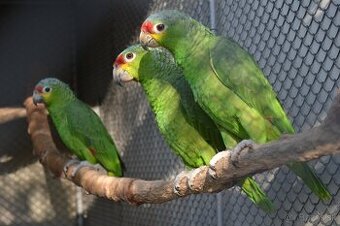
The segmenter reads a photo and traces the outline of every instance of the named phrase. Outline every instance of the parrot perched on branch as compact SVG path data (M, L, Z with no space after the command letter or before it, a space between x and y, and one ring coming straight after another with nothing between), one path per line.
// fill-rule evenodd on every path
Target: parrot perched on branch
M109 176L122 176L122 171L120 159L117 149L111 137L107 131L98 115L87 105L76 98L71 89L66 84L55 78L47 78L40 81L35 87L33 94L33 101L35 104L40 103L44 103L55 126L62 141L69 150L81 160L85 160L92 164L98 163L107 170Z
M166 10L150 15L142 24L140 36L140 41L144 47L154 47L163 46L173 54L176 62L183 69L183 73L192 90L195 99L202 108L214 121L219 127L226 130L240 141L248 138L260 144L278 139L283 134L294 134L294 128L285 113L274 91L261 70L250 55L235 42L228 38L214 35L207 27L185 14L174 10ZM326 187L309 166L305 163L292 162L286 165L302 179L305 184L322 200L326 200L332 198Z
M162 135L167 143L176 154L180 156L185 165L191 168L197 168L204 165L208 165L213 156L219 151L225 150L225 146L219 130L217 126L195 101L191 89L182 74L182 70L175 63L173 57L169 52L162 48L150 49L150 51L144 50L141 45L133 45L118 55L114 63L113 76L116 81L120 83L135 80L141 83L156 119L157 124ZM266 211L271 211L275 208L269 199L256 182L251 177L247 177L239 183L244 191L252 201Z

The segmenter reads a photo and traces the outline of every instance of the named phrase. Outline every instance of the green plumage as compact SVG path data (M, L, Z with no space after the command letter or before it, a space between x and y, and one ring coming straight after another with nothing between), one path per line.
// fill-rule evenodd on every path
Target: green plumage
M151 30L141 34L141 40L146 45L150 45L150 39L171 51L175 58L176 62L180 65L198 103L219 126L238 140L251 139L258 143L265 143L279 138L282 133L294 133L293 126L284 111L269 83L260 69L250 55L237 44L228 38L216 36L200 23L186 15L177 11L163 11L150 16L146 21L154 25L159 24L164 24L165 29L153 35ZM302 179L314 193L324 200L331 197L326 187L306 163L292 163L287 166ZM146 31L148 26L143 26ZM146 35L149 39L146 43Z
M145 92L155 116L156 121L160 131L166 141L174 152L181 157L186 166L193 168L199 167L203 165L208 165L210 160L218 151L225 150L225 146L220 132L218 128L211 118L207 115L195 101L191 90L180 69L176 64L171 54L163 49L152 49L147 52L139 45L130 47L121 53L122 56L132 53L136 56L133 61L128 63L123 72L116 68L115 73L128 73L136 80L140 82ZM240 184L250 199L261 206L264 210L269 211L273 209L273 205L255 181L250 177L243 180ZM234 140L231 136L229 139Z
M52 78L48 78L40 81L36 87L47 87L50 89L49 93L43 92L39 94L35 93L34 96L39 95L42 97L54 124L62 141L69 150L81 160L86 160L92 164L99 163L107 170L109 175L122 176L122 170L119 155L116 147L111 137L108 133L102 122L98 116L88 105L77 99L73 93L67 85L56 79Z

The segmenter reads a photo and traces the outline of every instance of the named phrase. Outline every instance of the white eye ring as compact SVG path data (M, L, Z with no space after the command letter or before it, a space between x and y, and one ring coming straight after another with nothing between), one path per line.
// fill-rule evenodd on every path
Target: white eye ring
M45 93L48 93L52 91L52 88L48 86L45 86L43 89L44 94Z
M130 52L129 52L125 54L124 57L126 62L130 62L134 60L136 56L134 53Z
M166 25L162 23L157 23L159 24L155 24L153 28L153 30L155 33L159 33L163 32L166 28Z

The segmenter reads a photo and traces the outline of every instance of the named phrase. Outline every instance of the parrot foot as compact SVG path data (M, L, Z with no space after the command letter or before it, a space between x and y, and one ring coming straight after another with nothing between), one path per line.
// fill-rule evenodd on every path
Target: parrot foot
M189 173L188 184L190 189L197 192L201 191L203 188L203 184L198 181L197 178L200 178L200 176L203 172L204 174L208 171L206 171L206 166L202 166L200 167L195 169L191 171L190 175Z
M251 140L243 140L235 146L231 151L231 163L235 166L233 167L239 168L238 161L240 155L242 151L246 150L250 151L254 148L256 144Z
M72 160L67 161L63 168L63 171L66 176L68 171L68 170L71 165L78 164L79 162L79 160L75 159L70 159Z
M220 162L226 162L230 159L231 151L227 150L226 151L222 151L217 153L210 161L209 164L209 168L208 172L210 176L214 179L217 179L218 175L217 171L216 170L218 164L219 166Z
M179 196L183 196L182 191L185 191L186 189L185 187L187 186L188 178L190 172L185 170L176 176L174 183L174 190L173 188L174 193L178 195Z

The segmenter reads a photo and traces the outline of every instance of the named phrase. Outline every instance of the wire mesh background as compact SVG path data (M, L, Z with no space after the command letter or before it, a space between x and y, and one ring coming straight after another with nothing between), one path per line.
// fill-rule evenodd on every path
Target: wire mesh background
M140 24L150 13L163 9L180 9L210 27L209 0L193 0L169 1L163 0L123 1L105 0L96 2L71 0L42 2L37 0L28 2L16 1L18 5L27 4L19 11L30 12L24 17L28 24L21 24L19 36L31 36L32 25L36 29L34 39L11 44L13 51L0 51L1 60L13 55L13 62L23 54L27 54L22 61L29 61L30 68L11 67L0 80L7 93L13 92L13 88L24 90L12 100L1 99L1 106L18 105L30 94L34 83L47 74L61 74L64 81L71 83L81 99L94 106L99 105L100 114L118 146L127 169L126 176L147 179L170 178L185 167L168 148L159 133L141 87L137 84L130 84L123 88L111 84L112 59L136 38ZM216 32L220 35L231 37L253 55L272 85L298 132L303 131L319 124L326 115L340 82L340 1L334 0L313 1L309 0L252 0L228 1L216 0ZM33 158L28 151L30 147L23 120L8 125L12 133L7 136L1 124L1 140L6 141L7 146L1 149L0 175L0 198L0 225L72 225L75 221L75 188L69 183L51 179L38 163L30 164ZM322 202L285 167L255 176L277 207L279 211L268 215L256 207L236 188L222 192L222 225L340 225L340 156L327 156L310 163L332 193L333 199L328 202ZM217 225L217 195L202 194L183 198L159 205L144 205L137 207L83 195L88 204L85 225ZM8 152L14 143L16 150L26 149L25 156ZM46 43L41 51L34 51L34 42L40 43ZM14 70L19 79L12 83L9 79ZM18 29L15 24L4 21L13 29ZM12 33L0 26L0 32ZM2 36L2 41L8 45L7 39ZM4 161L9 155L13 161ZM9 13L5 18L17 16ZM43 28L35 24L44 24Z

